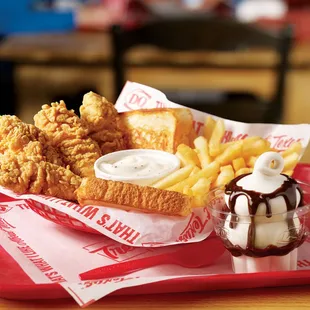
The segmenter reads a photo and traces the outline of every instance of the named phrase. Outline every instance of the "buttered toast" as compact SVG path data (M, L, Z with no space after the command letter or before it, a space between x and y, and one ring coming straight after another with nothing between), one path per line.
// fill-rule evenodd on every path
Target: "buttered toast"
M155 213L176 216L188 216L192 211L192 201L191 197L177 192L159 189L146 186L141 186L134 184L105 180L94 177L87 178L83 178L82 185L78 188L77 193L78 201L81 206L90 205L103 206L122 209L128 211L138 211L148 213Z
M124 112L120 114L120 126L125 134L125 140L128 148L134 149L138 148L163 150L174 154L178 145L182 143L190 146L195 137L193 126L193 117L191 111L185 108L164 108L162 109L149 109Z

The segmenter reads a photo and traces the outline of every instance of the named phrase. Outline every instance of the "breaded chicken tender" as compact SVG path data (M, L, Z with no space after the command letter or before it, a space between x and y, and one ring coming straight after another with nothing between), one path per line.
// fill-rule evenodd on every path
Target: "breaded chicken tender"
M80 108L80 112L81 118L87 125L89 129L89 136L99 144L101 151L103 155L109 153L116 151L126 149L123 134L119 127L119 116L117 111L112 103L111 103L105 98L93 92L89 92L83 96L83 103Z
M66 168L44 161L36 162L31 159L24 153L14 155L12 154L0 155L0 185L13 191L19 194L29 193L36 194L42 194L56 197L68 200L75 201L76 199L76 190L79 186L81 182L81 178Z
M0 117L0 154L6 154L10 153L17 154L23 152L29 157L36 161L45 161L62 166L63 164L60 154L57 151L48 141L48 137L38 128L31 124L27 124L23 122L16 116L4 115Z
M101 155L100 149L96 141L88 137L89 130L84 121L79 118L73 111L66 108L64 101L60 101L60 103L53 103L50 105L43 105L41 110L34 117L35 125L46 133L50 142L60 153L65 164L70 166L70 168L74 173L83 177L93 175L94 171L93 167L94 163Z

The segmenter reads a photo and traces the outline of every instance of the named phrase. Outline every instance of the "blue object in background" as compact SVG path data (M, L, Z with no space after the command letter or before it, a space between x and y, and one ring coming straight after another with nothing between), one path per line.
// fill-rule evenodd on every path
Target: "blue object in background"
M236 8L240 3L241 5L241 2L245 1L243 0L231 0L232 5L234 8L235 10Z
M71 11L64 11L42 10L35 10L35 4L37 4L38 0L20 0L16 1L8 0L0 0L0 33L1 35L29 33L48 32L68 31L75 28L74 17L74 13ZM52 4L52 1L43 1L48 3Z

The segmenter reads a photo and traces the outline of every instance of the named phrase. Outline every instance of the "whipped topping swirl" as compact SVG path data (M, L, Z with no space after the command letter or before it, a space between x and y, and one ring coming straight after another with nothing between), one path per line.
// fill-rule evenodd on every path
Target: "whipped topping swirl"
M261 257L273 255L285 255L301 244L304 240L301 230L300 222L294 210L300 206L302 202L302 192L297 182L288 176L279 173L283 170L284 163L280 154L273 152L267 152L260 156L256 162L253 173L239 176L226 185L225 192L225 201L230 213L227 217L225 227L228 237L226 246L234 256L245 255L255 257Z

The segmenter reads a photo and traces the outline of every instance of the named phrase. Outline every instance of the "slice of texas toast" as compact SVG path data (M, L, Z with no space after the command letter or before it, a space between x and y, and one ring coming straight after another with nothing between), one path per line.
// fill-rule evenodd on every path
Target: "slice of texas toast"
M161 109L154 109L138 110L121 113L120 118L121 127L126 137L127 146L132 149L139 148L163 150L174 154L178 145L182 143L189 145L192 145L193 135L193 118L190 110L185 108L177 108L175 109L169 108Z

